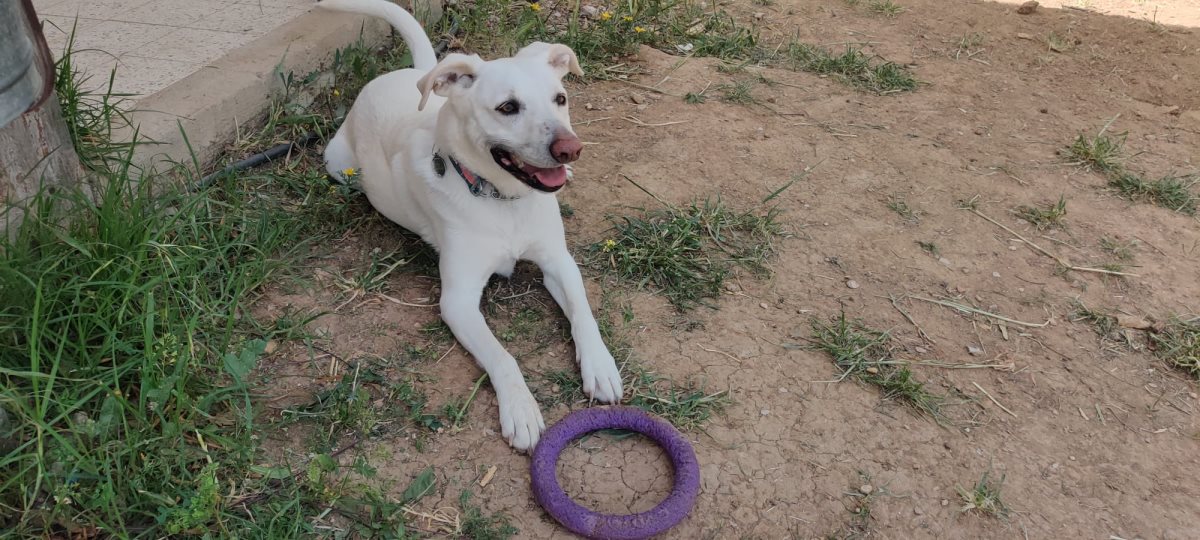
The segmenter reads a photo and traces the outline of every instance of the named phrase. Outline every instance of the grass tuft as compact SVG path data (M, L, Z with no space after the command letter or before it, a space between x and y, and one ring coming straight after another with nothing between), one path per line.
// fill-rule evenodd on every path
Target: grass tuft
M1126 135L1107 136L1102 133L1090 137L1081 134L1068 148L1070 155L1079 163L1104 175L1108 183L1108 187L1127 199L1151 203L1183 214L1195 215L1197 207L1196 203L1197 197L1190 190L1197 181L1194 177L1181 177L1169 175L1155 180L1149 180L1140 174L1127 170L1123 164L1124 159L1122 155Z
M1174 176L1167 176L1154 180L1148 180L1137 174L1125 171L1110 177L1109 186L1124 197L1134 201L1146 201L1183 214L1192 215L1196 212L1196 197L1191 191L1191 187L1197 182Z
M868 8L871 12L889 17L894 17L905 11L905 8L897 4L892 0L873 0L868 4Z
M1083 322L1091 325L1096 332L1102 337L1112 337L1119 328L1116 317L1105 311L1089 308L1081 301L1075 299L1074 308L1071 317L1071 322Z
M784 46L782 52L785 63L794 69L835 77L852 86L880 94L888 94L915 90L918 82L906 68L891 62L875 62L873 57L867 55L860 50L849 45L842 54L836 55L824 48L797 42L792 42Z
M477 540L504 540L516 536L520 531L511 524L508 517L500 513L490 515L484 514L483 510L471 502L472 493L468 490L462 490L459 499L459 503L463 513L459 531L457 531L461 537Z
M842 371L839 380L852 378L877 387L882 391L885 398L897 400L938 421L943 419L941 408L945 398L926 389L923 383L916 380L913 374L903 362L894 358L888 345L891 336L887 333L868 328L860 322L848 320L843 312L831 323L812 320L812 348L825 352L833 358L834 364Z
M754 81L736 81L732 83L719 85L717 88L721 93L721 100L730 103L744 105L751 105L757 103L757 99L753 96Z
M1151 342L1156 355L1173 368L1181 370L1196 379L1200 379L1200 318L1194 318L1189 320L1175 319L1166 324L1162 331L1151 334Z
M964 503L960 510L965 513L972 511L995 517L1006 518L1009 510L1001 498L1001 491L1004 480L1004 475L997 480L991 474L991 470L983 473L981 479L974 484L973 488L969 490L959 487L957 489Z
M632 282L640 288L648 287L663 295L681 311L700 305L708 305L707 300L718 296L725 280L737 266L758 273L768 272L765 260L774 253L773 239L785 234L778 220L778 210L774 208L761 213L734 210L718 197L695 202L683 207L670 206L657 210L642 210L639 215L611 217L612 237L587 247L587 261L590 266L616 275L619 279Z
M1076 139L1069 147L1070 154L1081 163L1090 168L1103 172L1112 172L1121 170L1123 166L1122 150L1126 139L1126 135L1114 136L1108 136L1101 134L1091 137L1081 134Z
M1027 206L1021 206L1016 209L1017 215L1031 224L1039 231L1044 231L1053 228L1064 228L1064 219L1067 213L1065 197L1061 196L1058 202L1049 204L1042 208Z
M906 221L915 223L920 221L919 212L911 208L907 203L904 198L895 195L889 197L887 204L887 208L898 214Z
M1112 238L1106 236L1101 238L1099 244L1101 250L1121 261L1130 261L1134 259L1134 251L1138 243L1135 239L1125 242Z

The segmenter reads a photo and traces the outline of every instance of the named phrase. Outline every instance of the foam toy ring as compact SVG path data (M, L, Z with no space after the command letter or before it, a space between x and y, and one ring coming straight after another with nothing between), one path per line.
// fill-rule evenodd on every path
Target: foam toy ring
M699 464L694 451L685 437L668 422L654 417L637 408L620 406L587 408L571 413L545 432L532 454L531 475L533 493L539 504L564 527L577 534L594 539L629 540L648 538L666 531L684 519L693 507L700 488ZM674 467L674 485L669 496L653 509L632 515L615 515L598 513L581 506L569 497L558 483L556 471L560 454L570 442L586 434L607 429L622 429L636 432L651 438L666 452Z

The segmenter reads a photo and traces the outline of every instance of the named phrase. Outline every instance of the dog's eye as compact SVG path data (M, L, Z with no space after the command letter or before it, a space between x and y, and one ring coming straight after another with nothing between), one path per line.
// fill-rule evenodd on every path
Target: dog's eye
M555 101L558 106L565 106L567 102L567 98L565 94L560 93L555 97Z
M520 110L520 104L513 100L509 100L499 105L495 110L504 115L512 115L517 114Z

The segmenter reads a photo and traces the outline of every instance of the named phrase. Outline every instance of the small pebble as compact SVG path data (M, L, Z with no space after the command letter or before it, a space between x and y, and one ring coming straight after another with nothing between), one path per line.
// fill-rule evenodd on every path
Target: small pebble
M995 278L1000 278L1001 276L1002 275L998 272L992 272L992 277Z
M877 367L866 367L865 371L870 374L877 374L879 371Z
M762 309L767 309L769 308L769 304L765 302L763 302L759 304Z
M923 510L919 508L914 508L914 514L919 516L924 514Z
M785 394L789 392L790 391L786 388L779 388L779 393L783 393Z
M630 99L636 104L640 104L645 103L645 98L639 94L635 93L630 95Z
M942 257L938 259L939 263L947 267L951 267L952 263L948 258Z
M969 345L968 344L967 349L969 354L973 356L978 356L984 352L981 348Z
M1011 245L1007 248L1011 251L1015 251L1018 249L1017 246Z
M948 506L949 502L947 499L942 499L941 501L941 505L944 506Z
M922 347L919 346L914 348L914 351L919 354L926 354L930 351Z
M1076 460L1076 457L1074 456L1069 456L1069 460L1074 461Z
M770 410L768 409L762 409L760 412L761 415L765 417L770 415Z
M854 280L847 280L846 282L846 286L851 289L855 289L859 288L859 283Z
M867 495L871 494L874 490L873 486L869 484L865 484L859 487L859 492L863 494L863 495Z

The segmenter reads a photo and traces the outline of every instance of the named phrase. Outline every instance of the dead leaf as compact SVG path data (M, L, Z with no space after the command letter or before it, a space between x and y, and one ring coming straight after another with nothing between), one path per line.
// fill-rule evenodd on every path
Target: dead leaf
M1128 315L1118 314L1117 317L1117 322L1120 327L1138 330L1151 330L1153 327L1153 323L1143 318Z
M493 465L486 471L484 475L479 482L480 487L485 487L491 482L497 471L497 466Z

